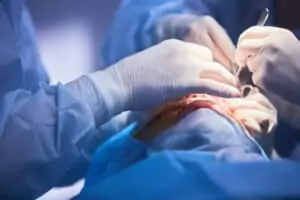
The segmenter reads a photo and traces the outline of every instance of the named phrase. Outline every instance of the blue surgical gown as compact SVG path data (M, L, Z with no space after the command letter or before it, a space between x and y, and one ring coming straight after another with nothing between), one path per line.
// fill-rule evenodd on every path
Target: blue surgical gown
M170 199L174 200L189 199L263 199L300 198L300 163L287 160L269 161L259 145L245 132L238 129L235 124L208 110L202 109L189 115L177 125L164 133L149 144L142 143L132 137L136 124L130 126L121 133L112 138L97 150L86 177L86 184L78 199L150 199ZM210 15L217 19L226 29L234 42L243 31L257 22L257 17L266 6L272 10L273 1L259 0L244 1L234 0L125 0L122 4L116 15L104 45L102 54L105 66L108 66L127 56L142 50L159 42L161 37L156 32L156 23L163 17L169 14L184 13L199 15ZM299 140L298 130L295 130L281 122L279 128L279 142L284 145L280 153L287 156ZM196 123L200 119L204 120L202 126ZM268 23L272 23L272 18Z
M136 128L136 124L132 124L97 149L87 175L85 187L77 199L99 199L103 200L132 199L180 200L213 199L223 200L242 199L266 199L288 197L300 197L300 163L288 161L274 161L270 162L260 147L247 132L235 122L208 109L200 109L190 114L173 127L167 130L154 140L147 144L133 138L133 134Z
M60 186L73 183L84 175L91 156L99 141L99 135L95 127L94 117L90 108L82 99L78 98L67 86L59 84L55 86L50 86L48 76L42 64L37 51L33 26L29 13L24 0L0 0L0 126L0 199L34 199L54 186Z
M209 15L213 17L225 28L233 42L236 42L240 34L248 28L256 24L260 15L264 8L269 8L271 13L267 25L271 25L274 20L274 0L250 0L246 1L238 0L126 0L122 2L116 14L112 24L107 34L102 50L103 66L108 66L116 62L125 57L145 49L161 41L170 37L169 33L164 33L157 27L161 19L171 14L188 14L198 16L205 15ZM279 154L284 157L289 157L300 143L300 131L290 126L281 120L275 134L275 145ZM175 34L171 36L181 40L181 34ZM292 30L296 35L300 36L300 31L296 30Z

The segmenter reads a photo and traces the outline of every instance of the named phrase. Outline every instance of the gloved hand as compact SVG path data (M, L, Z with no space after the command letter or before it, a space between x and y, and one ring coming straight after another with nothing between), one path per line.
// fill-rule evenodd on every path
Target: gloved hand
M248 66L249 70L253 73L252 79L255 84L267 92L273 93L290 102L300 105L300 44L296 37L289 31L284 29L272 27L252 27L244 32L239 39L236 54L236 61L240 67Z
M232 98L227 101L228 106L234 108L233 115L238 119L243 122L250 132L252 132L254 136L260 137L265 134L272 132L277 124L277 110L270 101L255 88L246 97L242 98Z
M199 16L188 14L175 14L173 15L169 15L164 18L157 24L156 29L157 35L160 41L161 40L172 38L180 39L189 42L202 45L207 47L211 50L213 54L214 60L219 62L225 66L229 68L234 61L234 57L235 47L231 40L224 29L210 16Z
M160 104L183 96L190 93L205 93L227 97L240 95L236 86L237 82L234 76L220 64L213 62L212 54L206 47L174 40L169 40L157 45L142 52L125 59L103 71L97 72L87 76L94 84L96 90L100 97L105 100L106 108L110 117L114 116L119 113L126 110L148 110Z

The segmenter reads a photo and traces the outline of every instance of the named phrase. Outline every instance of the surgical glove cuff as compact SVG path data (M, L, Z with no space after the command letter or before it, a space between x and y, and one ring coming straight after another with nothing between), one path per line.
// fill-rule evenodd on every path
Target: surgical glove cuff
M94 117L96 123L100 121L102 121L100 120L108 117L108 116L104 102L100 100L96 91L94 85L90 79L84 76L70 82L65 85L68 90L79 100L87 105L91 111Z
M126 96L125 98L124 91L125 89L121 87L121 86L116 79L114 75L113 70L112 71L111 68L106 70L100 71L90 74L86 76L92 83L93 87L96 92L98 98L98 102L102 105L97 107L98 109L96 113L96 117L97 119L102 118L105 116L106 121L107 120L113 117L122 112L127 110L126 102L128 102ZM105 115L103 116L98 116L105 111Z

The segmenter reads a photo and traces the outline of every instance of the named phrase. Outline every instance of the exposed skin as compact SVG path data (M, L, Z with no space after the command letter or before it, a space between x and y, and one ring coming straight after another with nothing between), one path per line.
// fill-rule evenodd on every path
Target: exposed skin
M203 108L209 108L220 114L230 118L237 122L251 134L255 137L259 137L260 134L264 134L271 133L277 122L277 117L275 108L272 105L264 96L254 89L244 98L224 98L203 94L191 94L178 101L174 101L166 104L157 109L152 118L144 127L135 134L136 138L145 141L150 141L156 137L156 136L177 123L187 115L195 110Z
M228 70L233 73L238 81L238 86L242 96L239 98L224 98L206 94L191 94L175 101L169 102L156 109L147 123L139 129L135 135L136 138L145 141L150 141L165 130L176 124L188 114L198 109L205 108L209 108L220 114L230 118L237 122L252 135L259 138L261 134L266 134L271 133L277 124L277 110L269 100L261 93L259 89L250 84L248 80L252 73L240 75L244 68L232 69L236 67L232 65Z

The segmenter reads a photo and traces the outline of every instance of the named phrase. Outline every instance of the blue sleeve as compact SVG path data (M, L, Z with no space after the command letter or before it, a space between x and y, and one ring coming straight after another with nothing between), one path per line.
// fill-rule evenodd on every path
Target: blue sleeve
M119 133L100 146L98 148L93 156L88 172L86 176L86 180L85 187L88 187L111 176L145 158L148 145L132 137L135 129L136 129L137 123L132 123Z
M49 78L42 64L36 45L35 34L33 24L28 10L25 4L25 0L1 0L0 3L0 72L0 78L1 82L0 87L0 94L18 89L34 90L38 88L39 83L49 83Z
M114 20L105 40L102 51L103 62L106 67L126 57L153 45L159 42L158 34L156 28L159 21L171 14L189 14L196 15L196 13L200 14L208 14L209 10L204 1L198 0L199 1L183 0L129 0L131 1L124 2L117 12L115 16Z
M191 151L178 151L157 153L147 159L134 165L87 188L79 195L78 199L138 199L149 200L153 199L160 200L177 200L216 199L228 200L237 199L279 199L287 197L300 198L300 192L299 188L300 180L300 164L288 161L256 162L226 163L220 162L216 162L215 158L211 156L203 155L199 152Z
M91 156L98 144L99 138L95 128L94 116L88 105L77 99L65 86L59 85L51 87L47 86L42 86L35 93L22 89L13 91L1 96L0 107L0 155L1 159L0 166L0 195L1 199L33 199L54 186L63 185L72 183L82 177L85 172Z
M255 25L261 13L264 8L270 8L272 0L253 0L249 1L231 0L144 0L124 0L117 12L105 40L102 50L103 66L108 66L128 56L138 52L158 43L163 40L172 38L181 39L187 34L189 24L203 15L209 15L216 19L219 23L225 29L232 40L236 43L240 34L249 27ZM185 15L188 17L183 17Z

